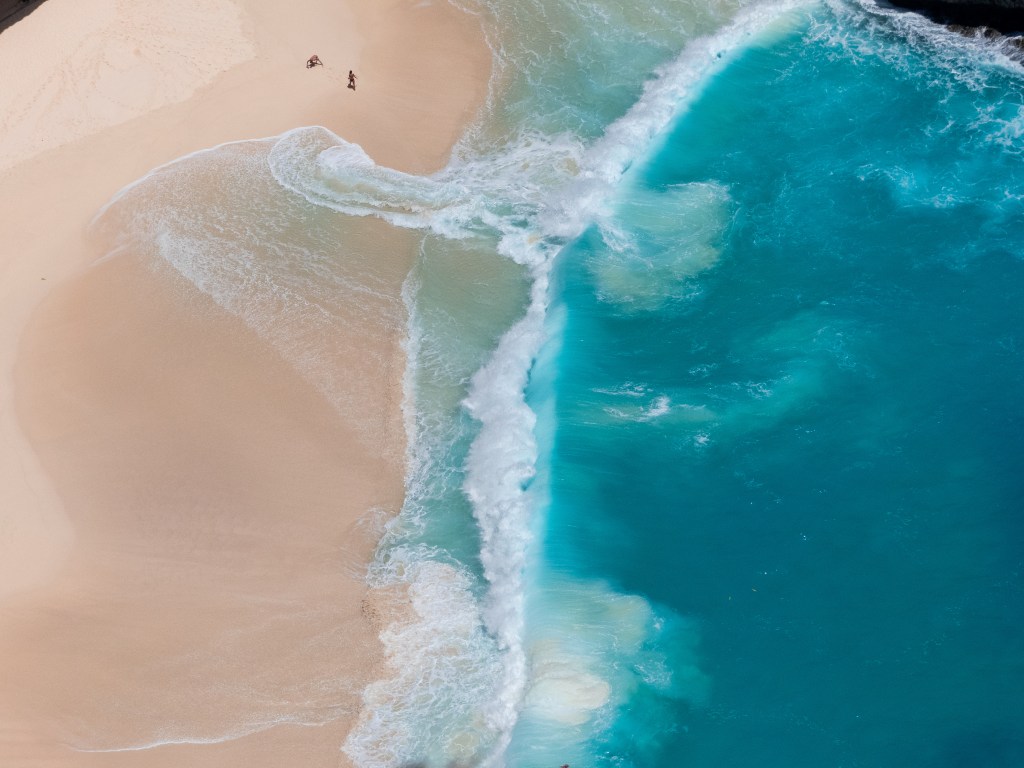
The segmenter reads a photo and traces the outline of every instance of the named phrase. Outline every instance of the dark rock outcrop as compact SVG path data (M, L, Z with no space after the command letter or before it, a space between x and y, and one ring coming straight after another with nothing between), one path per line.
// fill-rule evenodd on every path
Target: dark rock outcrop
M915 11L938 23L959 27L980 28L989 28L1005 35L1024 34L1024 0L886 0L887 4L897 8Z
M0 0L0 32L25 16L35 8L42 4L43 0Z

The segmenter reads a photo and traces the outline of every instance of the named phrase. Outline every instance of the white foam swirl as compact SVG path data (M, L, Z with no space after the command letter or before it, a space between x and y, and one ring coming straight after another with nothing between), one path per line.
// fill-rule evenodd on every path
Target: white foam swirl
M448 565L440 571L423 563L439 555L433 551L405 552L401 569L382 568L391 575L383 582L406 584L414 594L416 619L404 629L392 626L383 636L393 676L367 689L367 713L346 743L345 750L364 766L388 765L396 759L422 759L436 752L420 743L411 719L424 716L394 704L419 690L412 660L435 670L440 661L433 642L406 642L405 631L422 638L445 629L424 619L433 611L464 616L456 657L477 659L479 663L461 668L466 679L478 680L477 671L490 668L479 656L497 652L501 659L496 684L476 687L488 695L480 711L488 738L480 737L478 725L440 737L442 751L472 754L476 764L500 766L524 704L529 670L524 642L526 588L524 582L531 550L531 517L535 510L529 486L537 467L536 417L524 398L530 370L546 340L551 270L559 250L591 225L611 215L616 189L634 162L655 150L659 135L698 97L704 84L747 46L764 43L802 23L805 4L789 2L749 10L716 35L695 41L648 84L637 103L588 148L571 136L522 135L502 150L454 158L446 169L425 179L377 167L360 149L320 129L303 129L283 135L270 155L271 170L279 183L314 203L357 215L377 215L399 226L425 228L448 237L463 238L484 234L497 238L499 252L528 267L533 281L526 314L503 336L488 362L474 375L464 407L481 426L468 454L464 487L480 530L480 561L489 587L478 620L465 600L472 586ZM606 698L602 681L587 678L583 709ZM456 674L437 682L436 697L453 684L466 685ZM431 609L418 604L436 593L445 601ZM442 571L450 589L428 589ZM394 550L384 560L394 565ZM387 724L376 715L389 712Z

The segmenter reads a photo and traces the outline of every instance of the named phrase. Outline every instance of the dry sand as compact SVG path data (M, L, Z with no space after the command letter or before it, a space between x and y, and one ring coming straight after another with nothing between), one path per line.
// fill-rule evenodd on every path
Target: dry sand
M379 653L360 575L375 540L370 510L394 511L402 501L399 338L393 327L379 330L376 353L394 361L365 409L382 413L379 449L369 449L333 407L265 342L169 270L156 270L131 253L104 262L84 235L90 218L118 189L162 163L203 147L318 123L361 145L380 163L417 173L441 167L461 128L483 101L491 59L475 20L436 0L304 0L283 6L273 0L50 0L0 37L0 766L334 766ZM393 291L411 254L411 239L368 220L359 235L395 255ZM360 76L355 94L343 86L349 67ZM307 71L304 60L315 51L327 66ZM355 341L337 354L365 354Z

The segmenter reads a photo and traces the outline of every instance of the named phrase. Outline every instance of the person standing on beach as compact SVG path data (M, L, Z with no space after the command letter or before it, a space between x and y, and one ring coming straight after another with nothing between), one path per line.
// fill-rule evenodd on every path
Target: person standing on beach
M356 76L352 70L349 70L348 77L348 88L355 90L356 88Z

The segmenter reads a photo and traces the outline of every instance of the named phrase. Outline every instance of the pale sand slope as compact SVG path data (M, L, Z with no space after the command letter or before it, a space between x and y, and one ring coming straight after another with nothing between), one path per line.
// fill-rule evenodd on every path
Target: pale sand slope
M361 521L371 508L394 511L401 502L400 351L395 328L381 329L378 353L395 360L366 409L383 412L381 444L372 450L354 439L343 418L263 341L173 274L155 272L129 254L98 264L83 235L90 217L120 188L153 167L199 148L318 123L363 146L378 162L418 173L437 168L485 93L490 58L475 20L436 0L305 0L284 4L271 0L51 0L0 38L0 766L333 766L344 762L339 750L379 653L359 577L374 535ZM397 294L412 242L375 221L364 222L356 239L396 260L387 273ZM164 746L140 751L89 753L74 748L128 748L186 738L220 743ZM336 353L360 355L365 332ZM349 67L360 76L356 94L343 87ZM304 60L315 51L328 66L306 71Z

